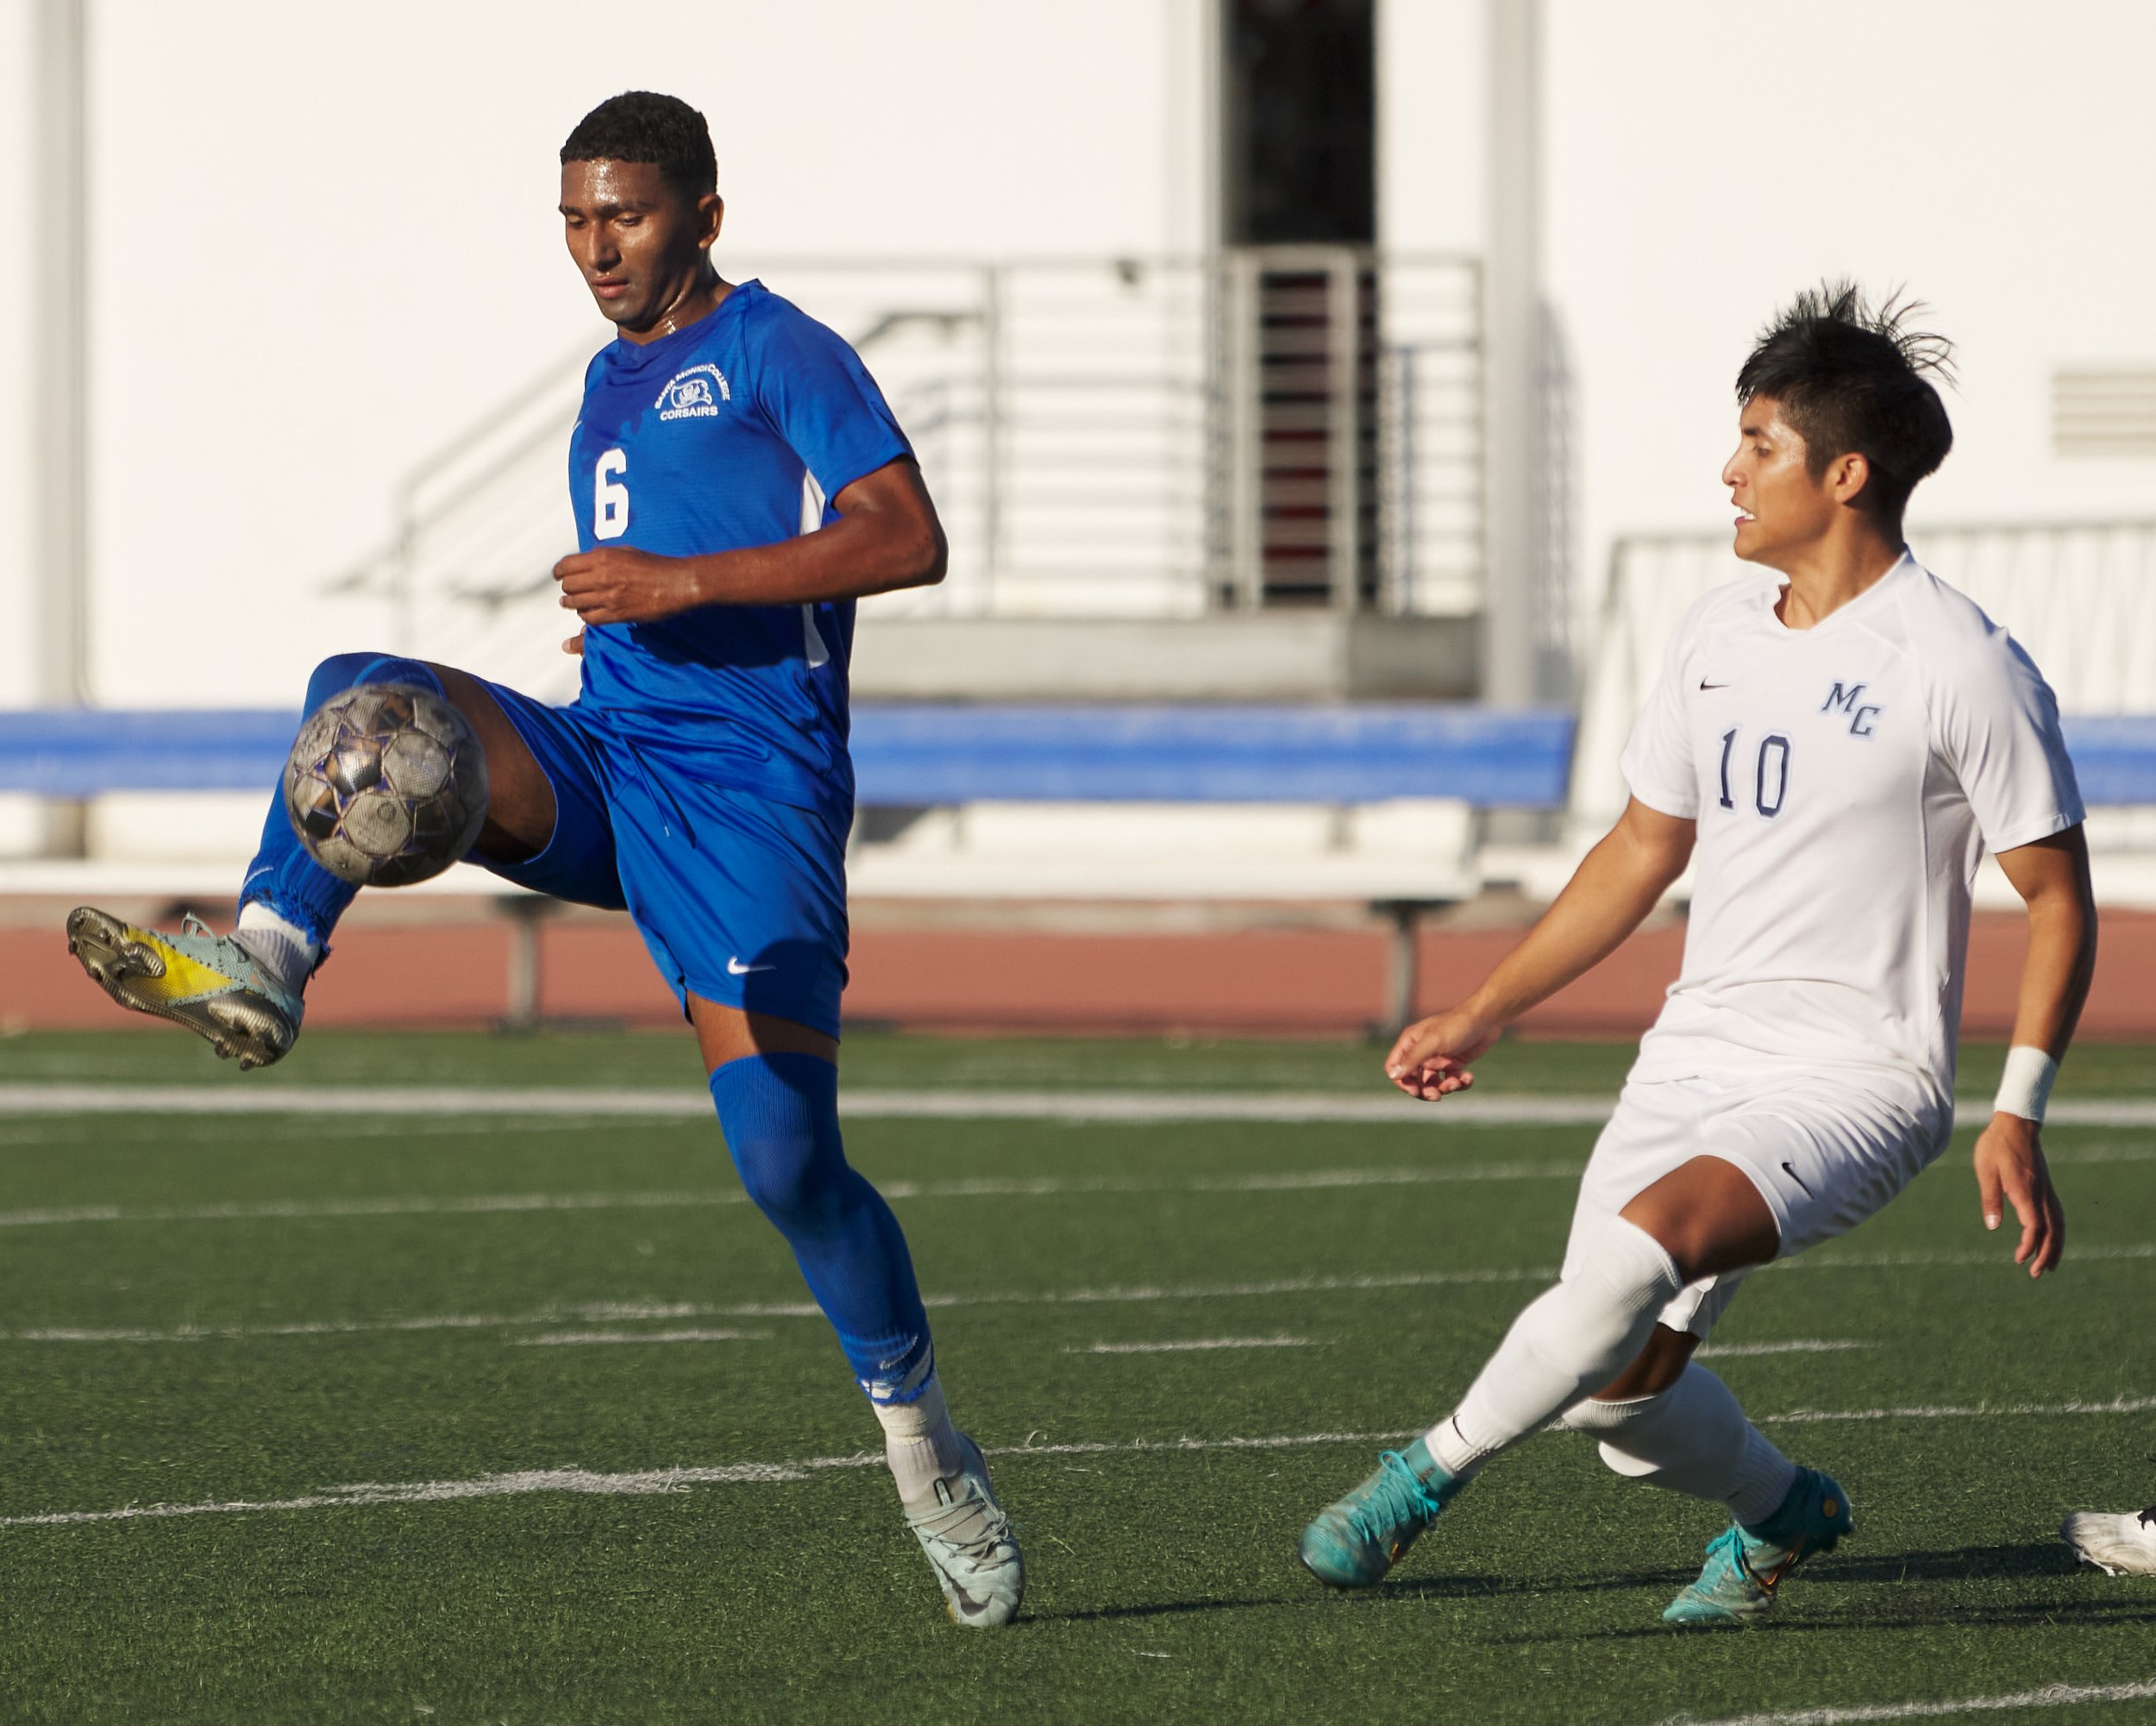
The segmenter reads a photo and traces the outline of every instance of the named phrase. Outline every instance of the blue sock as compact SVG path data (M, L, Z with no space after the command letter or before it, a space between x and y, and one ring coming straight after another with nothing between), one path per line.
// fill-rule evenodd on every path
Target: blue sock
M304 848L285 811L281 784L272 794L260 849L243 881L239 904L260 901L305 932L318 949L326 949L329 934L360 889L319 865ZM307 688L302 716L310 715L332 696L362 683L406 682L443 694L438 676L424 664L410 659L370 653L333 656L317 667Z
M845 1160L837 1115L836 1066L812 1055L786 1052L741 1058L721 1065L710 1075L710 1088L729 1149L749 1197L787 1239L816 1302L830 1321L862 1389L878 1403L910 1403L924 1390L933 1371L931 1339L907 1248L898 1222L881 1195Z

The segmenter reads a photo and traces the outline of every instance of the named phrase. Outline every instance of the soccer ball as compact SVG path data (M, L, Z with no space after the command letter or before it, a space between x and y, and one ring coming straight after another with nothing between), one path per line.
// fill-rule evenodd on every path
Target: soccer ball
M303 724L283 775L285 807L296 832L310 855L333 873L358 886L402 886L436 876L469 851L485 820L490 788L483 746L463 716L444 699L413 684L361 684L332 697Z

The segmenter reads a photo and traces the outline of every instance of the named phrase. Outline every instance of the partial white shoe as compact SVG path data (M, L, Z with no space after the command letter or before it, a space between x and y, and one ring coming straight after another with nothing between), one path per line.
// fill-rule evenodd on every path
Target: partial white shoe
M2082 1511L2068 1516L2061 1528L2061 1537L2079 1559L2109 1573L2156 1574L2156 1505L2135 1514Z
M1009 1521L994 1496L981 1452L969 1437L958 1434L965 1459L961 1472L936 1482L932 1503L906 1518L936 1572L953 1622L972 1628L997 1628L1009 1623L1018 1613L1025 1591L1024 1561Z

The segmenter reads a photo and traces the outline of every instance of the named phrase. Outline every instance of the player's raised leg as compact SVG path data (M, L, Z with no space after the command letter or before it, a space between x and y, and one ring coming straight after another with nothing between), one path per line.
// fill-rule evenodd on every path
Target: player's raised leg
M814 1299L832 1323L847 1359L886 1434L887 1454L908 1524L932 1566L954 1622L981 1629L1006 1624L1018 1613L1025 1585L1022 1556L978 1447L953 1425L937 1367L933 1345L906 1240L887 1202L845 1158L837 1110L837 1040L799 1023L690 996L689 1007L706 1061L711 1094L730 1152L749 1197L787 1239Z
M97 907L78 907L66 919L70 948L96 982L121 1006L185 1025L246 1068L266 1065L286 1053L301 1027L305 984L326 951L329 936L360 888L315 860L293 827L281 784L272 794L259 851L244 876L235 934L218 936L191 916L176 933L141 928ZM543 849L555 828L555 798L549 779L486 687L466 673L395 656L361 652L334 656L318 665L308 686L304 712L311 716L335 696L360 686L395 684L427 692L449 704L476 737L486 764L487 809L473 854L490 862L513 865Z

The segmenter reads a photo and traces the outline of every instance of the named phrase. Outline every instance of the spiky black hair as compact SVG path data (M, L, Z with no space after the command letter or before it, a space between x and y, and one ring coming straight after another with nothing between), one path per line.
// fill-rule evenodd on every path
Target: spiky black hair
M708 127L701 113L680 98L651 91L631 91L611 97L583 116L561 148L562 163L605 160L655 164L669 183L692 198L716 191L716 161Z
M1736 392L1739 404L1771 398L1805 442L1808 468L1816 478L1839 455L1864 455L1871 471L1860 500L1872 513L1897 523L1915 486L1938 468L1952 446L1952 427L1933 377L1952 381L1952 347L1944 336L1906 326L1927 309L1896 293L1875 306L1852 280L1829 280L1803 291L1764 330L1737 376Z

